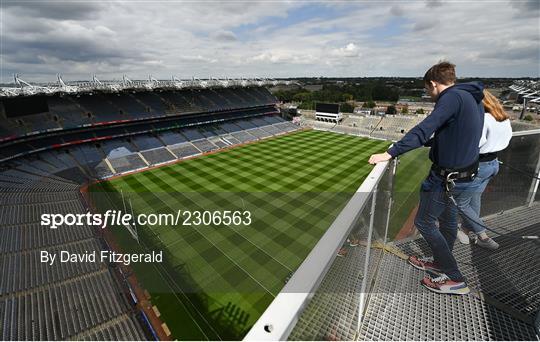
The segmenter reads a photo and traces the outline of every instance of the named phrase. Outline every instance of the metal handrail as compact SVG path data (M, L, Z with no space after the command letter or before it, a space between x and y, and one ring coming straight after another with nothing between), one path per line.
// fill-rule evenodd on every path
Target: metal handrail
M512 132L512 135L513 137L518 136L523 136L536 134L540 134L540 129L533 129L529 130L517 131Z
M377 164L357 190L326 232L292 276L282 290L275 298L245 337L244 340L286 340L306 306L334 261L337 251L355 225L386 171L389 162L382 162ZM372 223L369 228L370 233L373 228Z

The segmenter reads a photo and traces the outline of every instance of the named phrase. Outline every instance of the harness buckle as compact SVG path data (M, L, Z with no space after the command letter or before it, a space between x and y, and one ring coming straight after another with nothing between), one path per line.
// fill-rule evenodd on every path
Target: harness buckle
M447 192L451 192L455 186L454 177L459 175L459 172L451 172L446 176L445 187Z

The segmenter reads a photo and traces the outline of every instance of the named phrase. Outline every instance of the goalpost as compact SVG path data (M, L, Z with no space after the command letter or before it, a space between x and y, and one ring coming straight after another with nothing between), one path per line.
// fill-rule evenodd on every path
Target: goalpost
M129 200L130 212L132 219L132 221L133 225L132 225L128 223L123 226L128 230L128 231L133 238L138 242L136 243L140 243L138 235L137 227L132 205L130 197ZM126 205L125 199L122 190L120 190L121 195L124 209L124 212L127 213L128 211Z

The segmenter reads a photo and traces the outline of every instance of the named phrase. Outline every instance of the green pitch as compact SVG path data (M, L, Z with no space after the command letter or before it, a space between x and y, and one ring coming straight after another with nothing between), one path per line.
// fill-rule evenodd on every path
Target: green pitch
M367 160L371 154L383 151L389 146L387 142L320 131L303 131L243 146L97 184L90 188L95 201L100 210L123 208L124 203L131 204L135 213L174 213L178 210L235 210L251 212L252 221L250 225L230 226L138 226L139 245L124 228L112 229L123 252L164 251L164 262L160 264L132 264L139 281L150 292L152 303L158 307L174 338L194 340L240 339L266 308L327 229L348 200L372 169Z
M396 175L394 181L394 203L391 211L388 235L389 239L393 239L398 233L409 216L412 210L418 205L420 186L422 182L428 174L431 164L428 155L429 149L425 148L421 148L409 152L399 157L399 162Z

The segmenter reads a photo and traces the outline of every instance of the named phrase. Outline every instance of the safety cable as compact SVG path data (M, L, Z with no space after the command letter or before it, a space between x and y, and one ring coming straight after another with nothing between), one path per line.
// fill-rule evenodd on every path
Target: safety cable
M375 130L380 124L384 118L384 115L382 115L380 119L374 127L370 132L369 134L370 138L372 134Z
M452 191L455 185L454 180L448 177L447 177L445 181L445 192L449 198L456 207L457 209L465 218L487 230L497 234L501 236L506 236L510 238L517 239L522 239L535 240L539 239L539 235L534 235L522 236L518 238L509 233L502 233L494 229L488 227L482 223L472 218L463 211L457 203L452 193ZM524 171L518 170L523 174L527 175L531 178L536 179L540 179L539 177L533 176L529 174ZM498 162L502 165L506 165L500 161ZM515 169L516 171L519 169Z
M460 213L460 214L464 216L471 221L475 223L485 229L492 232L497 234L500 236L506 236L510 238L522 240L524 239L531 240L535 240L539 239L539 235L525 235L520 237L516 237L509 233L502 233L492 228L487 227L487 226L480 222L479 222L472 218L463 211L458 205L453 195L447 192L447 194L449 198L456 207Z
M501 161L498 161L499 164L515 171L516 171L533 179L540 180L540 177L539 177L535 175L519 169L511 166Z

